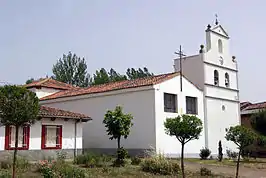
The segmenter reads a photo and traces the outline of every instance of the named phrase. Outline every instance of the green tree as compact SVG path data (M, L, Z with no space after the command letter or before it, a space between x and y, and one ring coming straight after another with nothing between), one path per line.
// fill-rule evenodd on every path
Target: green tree
M175 136L181 144L181 165L182 173L183 177L185 177L184 168L184 148L185 144L192 140L199 139L200 133L201 133L203 129L202 122L200 119L195 116L191 115L184 115L173 118L167 118L165 122L164 121L164 125L166 133L167 134L171 136Z
M31 78L29 79L24 83L28 84L32 83L34 80L34 78Z
M251 116L250 121L251 119L251 125L254 130L260 134L266 136L266 110L262 110L257 113L255 113Z
M126 74L129 80L133 80L134 79L146 77L153 76L154 74L149 72L147 68L145 66L143 69L139 68L140 69L129 68L127 69Z
M96 85L108 83L110 82L109 76L107 71L103 68L99 69L101 70L96 70L96 72L97 73L93 74L93 79L91 85Z
M110 82L120 81L127 80L127 77L124 75L122 75L118 73L112 68L111 68L109 73L107 74L109 74L109 78Z
M36 95L32 92L23 87L14 86L10 85L0 86L0 113L1 123L6 126L14 126L15 128L15 147L13 159L13 178L15 177L16 169L17 154L18 142L18 136L19 128L24 125L29 124L33 124L36 119L39 112L39 100Z
M227 132L225 137L227 141L231 141L235 143L236 144L239 151L238 155L237 164L236 174L236 178L238 178L239 170L239 168L240 156L243 150L247 147L253 144L257 137L256 133L255 133L251 130L250 129L240 125L237 126L232 127L231 126Z
M130 129L133 125L132 121L133 117L131 114L124 114L121 106L117 106L112 112L112 110L108 110L104 118L103 123L107 129L107 134L110 135L110 139L113 140L113 139L117 139L117 146L119 150L121 147L120 143L121 137L125 137L123 138L126 139L130 133Z
M67 55L63 54L63 57L59 59L55 65L54 64L52 69L54 76L52 77L56 80L69 84L76 86L83 87L87 87L89 84L90 80L90 76L87 72L87 65L85 59L86 58L81 58L76 55L69 52Z

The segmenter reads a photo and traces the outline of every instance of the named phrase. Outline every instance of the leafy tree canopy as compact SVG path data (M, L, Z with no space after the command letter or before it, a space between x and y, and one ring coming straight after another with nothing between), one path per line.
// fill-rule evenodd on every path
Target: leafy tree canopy
M165 129L167 134L171 136L175 136L180 142L185 144L191 140L198 139L203 129L202 122L200 119L195 116L191 115L183 115L175 118L167 118L165 124L164 122Z
M178 116L174 118L167 118L165 122L164 123L166 134L171 135L169 136L174 136L178 139L181 144L181 164L182 176L185 177L184 164L184 145L188 142L195 139L198 139L203 129L202 122L200 119L195 116L191 115L181 115L183 116Z
M89 85L90 77L88 73L87 75L87 65L85 59L83 58L78 57L76 54L72 54L70 51L67 55L64 54L62 58L59 59L55 65L54 64L52 70L54 75L53 77L54 79L65 83L70 84L75 86L86 87Z
M263 110L259 112L252 115L250 119L251 121L252 128L260 134L263 134L261 135L266 136L266 110Z
M33 82L34 80L34 78L32 78L28 79L25 83L25 84L29 84Z
M155 75L154 74L149 72L147 68L145 66L143 69L139 68L140 69L129 68L127 69L126 74L129 80L140 78L151 76Z
M15 126L15 150L13 154L13 177L15 177L16 169L16 163L18 143L18 137L19 127L24 125L27 124L32 124L37 118L37 114L38 116L40 106L39 105L39 100L35 94L35 93L28 90L26 88L13 85L6 85L4 86L0 86L0 121L3 125L8 126L13 125L11 126Z
M121 137L124 137L126 139L130 133L130 129L133 125L132 121L133 117L131 114L124 114L121 106L117 106L112 112L112 110L108 110L104 118L103 123L107 129L107 134L110 135L110 139L117 139L118 143L118 148L120 148L120 141Z
M10 85L0 86L0 113L1 123L5 125L9 125L20 126L26 123L30 124L34 122L39 112L39 100L36 95L32 92L23 87L14 86Z
M256 132L255 134L251 129L250 131L250 129L240 125L236 125L238 126L230 127L229 130L227 132L225 137L227 141L231 141L235 143L238 147L239 150L243 150L246 147L254 143L254 142L257 138Z

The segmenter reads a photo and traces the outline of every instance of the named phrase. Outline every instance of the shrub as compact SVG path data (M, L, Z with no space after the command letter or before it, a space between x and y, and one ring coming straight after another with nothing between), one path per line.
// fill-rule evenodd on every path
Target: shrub
M59 177L72 178L72 177L79 178L85 178L85 172L84 170L77 167L74 167L64 162L59 161L50 163L47 161L41 161L39 164L39 171L44 178L55 178Z
M223 158L223 152L222 149L223 151L221 141L221 139L218 143L218 160L221 162Z
M148 158L143 160L141 164L141 167L142 171L147 172L154 173L152 174L170 175L177 174L180 170L179 164L170 160L165 159L165 158L156 157L154 158Z
M75 158L74 163L80 165L84 165L84 166L93 168L94 167L103 167L107 165L111 160L112 158L110 156L94 154L95 153L85 153L87 154L79 155Z
M238 155L238 153L234 151L227 149L226 152L227 156L231 159L236 159Z
M54 170L55 168L56 175L57 177L76 178L85 178L85 171L82 169L75 167L72 166L68 164L58 164L60 165L55 165Z
M0 167L2 169L10 169L12 167L12 163L11 160L3 160L2 162L1 160Z
M200 175L203 176L211 176L212 174L211 170L208 169L204 167L201 167L200 171Z
M11 178L12 176L11 172L7 170L1 170L0 173L0 178Z
M115 161L114 159L113 166L117 167L124 166L125 166L126 162L125 160L128 155L127 149L126 151L122 146L121 148L117 150L117 158Z
M202 148L200 151L200 152L199 156L201 157L201 159L205 160L210 156L211 152L208 148L204 147L206 148Z
M134 156L136 157L131 157L131 164L134 165L139 165L141 162L142 161L140 157Z
M30 163L25 158L21 157L17 157L17 161L16 164L18 169L22 170L26 170L30 167ZM10 169L12 166L12 158L7 158L9 159L3 160L0 162L0 168L3 169Z
M57 161L65 162L65 161L67 154L65 151L59 151L56 153L57 157Z
M17 168L21 170L28 170L28 169L30 166L30 164L28 160L22 157L17 157L17 161L16 165L17 163Z

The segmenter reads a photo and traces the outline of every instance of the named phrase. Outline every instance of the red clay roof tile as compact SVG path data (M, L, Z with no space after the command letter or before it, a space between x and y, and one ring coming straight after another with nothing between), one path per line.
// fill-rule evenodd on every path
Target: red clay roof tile
M24 85L26 88L43 87L56 89L65 90L76 88L77 88L79 87L75 87L72 85L57 81L51 78L44 78L46 79L42 79L35 81L32 82L32 83Z
M249 105L242 110L246 110L261 109L266 109L266 102L259 102L261 103L257 103L251 104L250 102L250 105Z
M92 86L87 88L79 88L63 91L58 92L48 96L46 96L40 99L41 100L47 100L65 97L77 96L80 95L96 93L108 92L109 91L117 90L140 87L153 85L161 83L167 80L179 75L179 72L175 72L173 73L163 74L159 75L142 78L137 79L133 80L127 80L99 85Z
M46 106L41 106L40 109L39 113L39 117L43 117L46 118L44 117L55 118L62 118L79 119L84 119L91 120L91 118L90 117L83 114L72 112L56 108L54 108Z

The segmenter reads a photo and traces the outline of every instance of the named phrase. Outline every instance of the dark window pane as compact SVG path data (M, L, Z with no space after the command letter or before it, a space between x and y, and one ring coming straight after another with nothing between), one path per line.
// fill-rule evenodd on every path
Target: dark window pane
M188 97L187 95L186 100L186 113L189 114L197 114L197 98L195 97Z
M178 112L176 111L177 105L177 95L173 94L164 93L164 111L167 112Z

